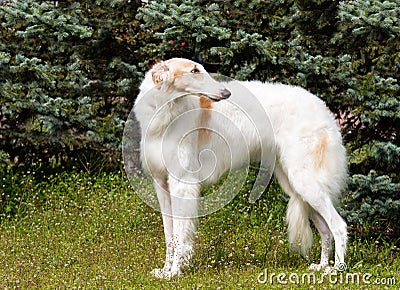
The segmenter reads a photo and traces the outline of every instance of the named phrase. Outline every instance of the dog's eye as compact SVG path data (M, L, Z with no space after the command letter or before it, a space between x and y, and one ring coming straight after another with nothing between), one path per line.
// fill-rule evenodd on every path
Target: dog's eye
M194 67L191 71L191 73L200 73L200 70L199 69L195 67L195 69Z

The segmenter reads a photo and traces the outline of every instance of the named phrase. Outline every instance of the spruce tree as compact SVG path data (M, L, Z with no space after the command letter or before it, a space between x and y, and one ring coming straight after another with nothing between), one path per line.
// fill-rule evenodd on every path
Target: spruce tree
M338 14L340 20L337 33L331 41L338 46L343 53L339 56L340 62L334 75L344 87L341 93L341 108L347 107L346 136L348 146L350 153L350 169L353 174L349 187L349 193L345 201L346 207L343 209L351 223L372 224L374 229L383 229L385 233L398 235L400 227L396 220L400 217L400 141L399 137L400 119L400 86L399 82L400 56L400 13L398 1L353 1L340 3Z
M119 153L120 142L125 118L133 101L131 97L137 88L137 79L142 75L131 60L138 62L132 55L133 45L126 36L126 32L136 28L131 23L139 3L131 1L28 1L8 1L0 6L1 35L0 39L0 148L13 160L29 163L35 160L46 162L50 160L61 160L76 157L82 162L93 161L101 156L110 158Z

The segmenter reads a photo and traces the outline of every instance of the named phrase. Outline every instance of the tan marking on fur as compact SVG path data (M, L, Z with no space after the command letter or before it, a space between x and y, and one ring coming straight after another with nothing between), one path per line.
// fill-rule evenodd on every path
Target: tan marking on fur
M182 60L171 59L171 60L164 61L156 64L153 68L152 77L153 81L156 86L160 85L163 82L167 80L176 78L183 75L188 74L194 69L199 67L194 62Z
M157 87L159 85L164 81L165 81L171 77L171 74L169 69L165 62L161 62L154 65L152 72L152 79L154 83Z
M323 133L318 135L318 140L316 145L312 153L313 158L314 162L314 166L317 168L321 168L325 159L325 155L328 145L328 137L326 133Z
M191 73L189 72L197 66L193 63L189 62L177 61L176 63L178 67L173 70L173 77L176 78L185 74Z
M207 129L211 118L212 110L211 112L212 106L212 101L206 98L201 97L200 100L200 108L201 108L199 117L198 122L198 139L199 145L203 145L207 144L210 140L211 136L211 130Z

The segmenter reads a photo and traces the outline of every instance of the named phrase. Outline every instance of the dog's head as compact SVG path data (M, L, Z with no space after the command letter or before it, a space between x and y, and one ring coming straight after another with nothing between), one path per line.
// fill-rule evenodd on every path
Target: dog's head
M151 74L154 85L160 89L168 91L173 91L178 93L198 95L202 97L205 97L214 101L219 101L228 98L231 94L224 85L214 80L207 72L202 65L186 59L178 58L174 58L169 60L158 63L151 69Z

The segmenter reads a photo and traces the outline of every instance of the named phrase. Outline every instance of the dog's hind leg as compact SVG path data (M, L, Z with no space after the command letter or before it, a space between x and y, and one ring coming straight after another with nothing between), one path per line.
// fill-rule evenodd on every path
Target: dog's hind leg
M309 199L308 201L315 211L317 211L325 221L329 228L333 236L335 243L335 263L334 267L340 270L343 269L344 261L344 257L346 249L347 239L347 226L344 220L340 216L337 212L330 198L326 196L322 193L317 199L313 198Z
M327 193L321 190L319 185L314 181L316 180L303 176L299 176L296 180L292 181L293 186L303 199L305 201L322 217L334 238L335 244L335 268L340 269L344 267L344 257L346 249L347 239L347 226L344 220L340 216L336 210L330 197Z
M329 265L329 259L330 255L332 238L332 234L328 226L322 216L314 210L312 210L311 213L311 218L321 237L321 243L322 247L321 252L321 256L320 263L318 264L314 264L316 263L311 264L309 268L311 270L319 270L323 269Z
M159 278L169 278L171 275L171 269L173 261L174 252L173 241L173 224L171 204L171 200L167 182L166 178L154 178L154 186L156 190L157 196L159 203L163 221L164 231L166 246L166 256L164 266L163 268L159 269L158 268L151 271L152 275Z
M310 216L321 236L322 242L322 248L320 264L312 264L309 268L318 270L323 269L328 267L331 241L333 236L335 243L335 267L340 267L344 261L347 239L347 225L337 212L328 194L321 191L319 185L310 175L304 174L304 170L298 170L296 174L286 174L279 163L275 166L275 174L283 190L293 199L302 201L312 208L309 210ZM288 222L289 240L293 246L304 253L311 245L311 228L298 226L300 220L290 213L288 208L287 220ZM305 216L303 216L305 224L306 223ZM301 241L297 245L296 241ZM290 180L287 176L291 176ZM294 224L291 228L290 224Z

